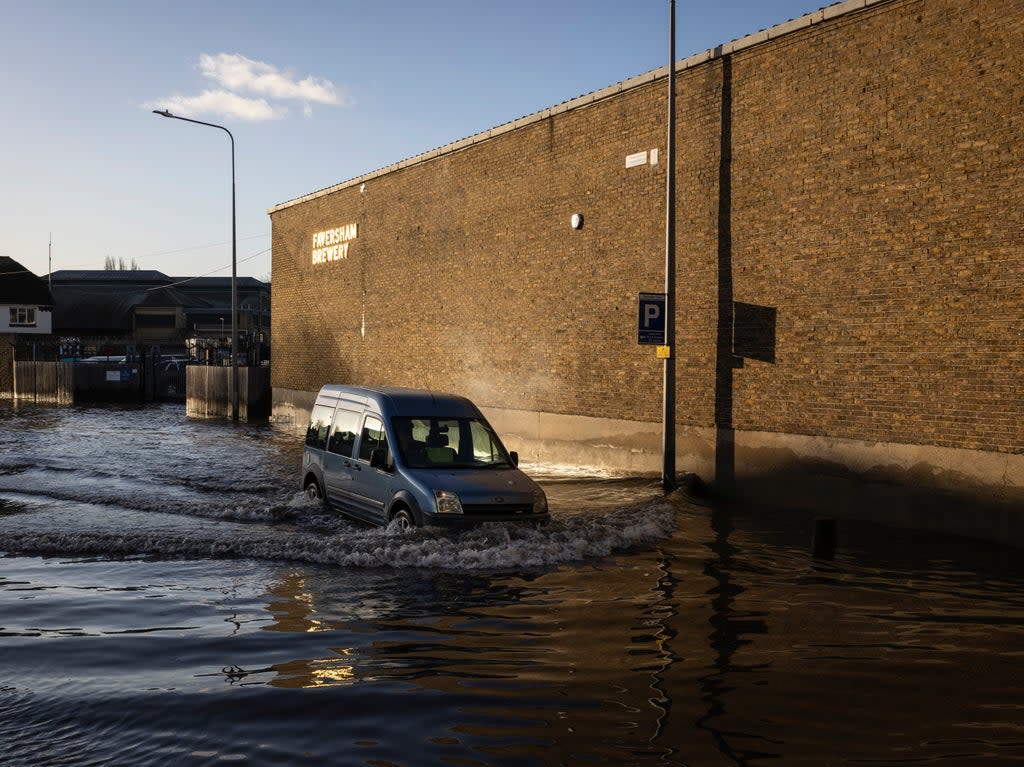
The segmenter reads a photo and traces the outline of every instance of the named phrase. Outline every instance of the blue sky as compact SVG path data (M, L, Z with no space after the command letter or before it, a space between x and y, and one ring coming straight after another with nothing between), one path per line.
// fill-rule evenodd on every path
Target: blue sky
M275 2L0 0L0 104L0 251L40 275L47 273L51 234L54 269L100 269L108 256L176 276L230 275L230 145L225 132L153 115L154 107L226 126L236 138L238 275L267 277L271 270L268 208L667 64L668 0L440 0L417 2L355 0ZM823 0L677 0L677 59L819 9Z

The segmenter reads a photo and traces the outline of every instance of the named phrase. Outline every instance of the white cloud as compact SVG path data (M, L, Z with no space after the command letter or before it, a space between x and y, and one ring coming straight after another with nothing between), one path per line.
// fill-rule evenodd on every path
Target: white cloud
M197 67L203 76L216 82L221 88L205 91L197 96L173 96L144 106L151 109L168 109L173 113L189 117L213 115L251 121L279 120L289 113L288 108L271 102L289 100L301 102L303 115L312 117L312 104L352 106L353 102L346 89L337 86L329 80L308 76L300 80L290 73L281 71L269 64L253 60L239 54L218 53L214 55L200 54Z
M165 109L176 115L195 118L208 115L231 118L254 122L281 119L288 113L287 107L274 107L264 99L247 98L224 90L207 90L197 96L186 96L176 95L144 105L147 109Z
M200 54L198 67L203 75L214 80L222 86L233 91L250 92L276 99L291 99L322 104L337 105L343 103L338 88L331 81L317 79L311 76L298 80L291 74L282 72L270 64L252 60L242 55L221 53L214 55Z

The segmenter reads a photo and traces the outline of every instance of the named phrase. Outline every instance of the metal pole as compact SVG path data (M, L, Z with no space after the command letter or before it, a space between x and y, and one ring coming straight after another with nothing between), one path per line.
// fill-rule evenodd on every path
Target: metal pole
M664 361L663 443L663 465L662 478L663 488L666 493L672 491L676 485L675 412L675 239L675 17L675 0L669 0L669 57L667 135L666 227L665 279L666 306L665 335L669 352Z
M153 110L153 113L166 117L194 123L223 130L229 136L231 148L232 198L232 265L231 288L231 357L232 361L231 392L232 421L239 421L239 382L238 359L238 315L237 292L237 247L236 224L235 171L235 146L233 136L227 128L221 125L201 121L171 114L168 110Z
M231 141L232 191L232 263L231 286L231 323L232 335L231 346L232 368L231 398L232 416L233 421L239 421L239 372L238 349L238 307L237 284L237 246L236 223L235 172L235 150L233 137L231 133L227 131Z

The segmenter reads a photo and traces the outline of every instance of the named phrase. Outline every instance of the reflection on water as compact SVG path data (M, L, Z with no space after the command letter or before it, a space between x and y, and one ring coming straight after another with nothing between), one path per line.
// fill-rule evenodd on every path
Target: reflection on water
M547 530L488 528L464 534L402 533L355 525L311 507L295 488L296 439L273 429L186 421L172 407L128 411L59 408L0 412L0 764L110 764L575 765L786 765L1011 764L1024 760L1024 697L1015 681L1024 676L1024 571L1015 555L986 545L847 523L833 561L810 557L810 519L736 509L665 504L649 479L583 478L550 468L536 471L551 499L555 521Z
M713 666L700 680L702 696L708 711L697 720L697 726L706 731L712 736L718 750L739 764L745 764L757 756L778 756L773 754L753 752L742 746L743 736L737 738L729 737L730 731L721 729L726 711L725 698L730 689L730 671L750 672L758 670L756 666L734 664L733 657L742 644L750 644L753 635L767 633L767 627L762 613L739 613L734 602L744 591L743 587L732 582L732 572L736 564L733 558L738 552L728 539L734 528L730 513L722 509L711 509L710 524L713 539L706 545L714 555L707 559L704 566L704 574L714 580L715 586L710 590L712 611L709 644L714 655Z

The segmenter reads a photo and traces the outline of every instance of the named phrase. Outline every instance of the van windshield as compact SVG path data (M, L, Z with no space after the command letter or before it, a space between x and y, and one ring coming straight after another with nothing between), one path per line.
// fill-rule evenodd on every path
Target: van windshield
M394 417L392 421L398 451L404 465L411 468L511 468L513 464L509 455L487 423L481 420L472 418Z

